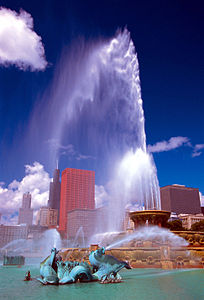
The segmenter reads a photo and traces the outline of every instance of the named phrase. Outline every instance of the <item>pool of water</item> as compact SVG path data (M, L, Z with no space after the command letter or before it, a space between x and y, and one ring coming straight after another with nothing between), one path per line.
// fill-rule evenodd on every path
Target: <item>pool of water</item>
M123 279L123 282L116 284L101 284L97 282L83 283L79 283L61 286L44 286L35 280L28 282L23 281L25 274L28 269L31 271L31 276L34 278L39 276L39 265L34 262L30 262L30 263L20 268L12 266L0 266L0 299L9 300L22 300L26 299L41 300L70 300L74 299L81 300L99 300L103 299L126 300L155 300L170 300L184 299L187 300L197 300L204 299L204 269L183 269L176 270L146 269L139 269L125 270L120 272Z

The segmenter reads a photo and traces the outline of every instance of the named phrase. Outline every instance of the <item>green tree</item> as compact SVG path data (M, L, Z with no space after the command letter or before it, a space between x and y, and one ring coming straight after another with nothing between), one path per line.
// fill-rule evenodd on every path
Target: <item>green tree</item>
M191 230L196 231L200 231L204 232L204 220L202 220L200 221L195 223L191 226Z
M183 229L182 222L181 220L180 220L175 220L167 222L167 228L168 228L172 231L182 231L186 229L184 227Z

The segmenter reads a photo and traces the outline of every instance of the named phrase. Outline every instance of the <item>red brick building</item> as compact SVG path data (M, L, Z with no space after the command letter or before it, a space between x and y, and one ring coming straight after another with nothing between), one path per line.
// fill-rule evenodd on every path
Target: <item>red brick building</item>
M187 187L180 185L169 185L160 188L161 198L161 209L173 212L177 214L200 214L201 212L201 207L200 202L199 191L197 188L193 188Z
M66 168L62 173L61 180L61 189L60 206L59 227L59 231L63 234L67 233L67 228L68 222L67 217L67 213L73 210L80 209L95 209L95 171L82 170L70 168Z

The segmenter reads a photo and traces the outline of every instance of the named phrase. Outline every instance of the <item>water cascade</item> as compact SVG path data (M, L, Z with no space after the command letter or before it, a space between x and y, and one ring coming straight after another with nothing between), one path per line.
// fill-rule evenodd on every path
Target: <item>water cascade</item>
M53 140L58 141L55 145L55 155L60 156L60 145L68 142L79 146L83 140L83 150L97 161L96 172L104 175L107 180L105 186L107 190L109 206L107 215L106 226L101 226L102 231L120 231L126 208L135 207L139 210L144 209L160 209L160 196L156 170L152 157L146 152L146 138L144 124L144 115L139 76L139 65L133 42L127 29L118 32L113 39L87 44L79 49L71 52L67 58L62 61L53 99L53 112L57 107L61 107L57 123L53 132ZM75 155L76 151L71 151L70 155ZM76 159L81 159L85 156L81 156Z

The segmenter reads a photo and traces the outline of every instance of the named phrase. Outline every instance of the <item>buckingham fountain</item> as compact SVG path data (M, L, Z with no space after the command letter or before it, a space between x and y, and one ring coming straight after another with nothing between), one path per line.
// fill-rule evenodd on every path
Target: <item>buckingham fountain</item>
M161 210L160 193L156 167L152 155L147 151L144 114L141 92L138 61L133 42L127 29L123 31L119 31L114 38L89 49L86 57L86 63L82 63L83 77L76 76L77 90L69 100L68 106L74 114L78 106L90 123L86 122L86 130L92 138L97 137L95 142L97 150L101 154L101 145L103 145L104 164L107 168L109 180L107 186L107 208L103 217L98 218L95 225L95 234L90 237L86 248L74 248L64 249L61 253L62 259L83 260L89 263L89 253L105 247L105 252L121 261L128 261L132 267L149 267L169 269L181 266L188 268L194 266L202 267L202 261L201 257L196 256L194 250L190 249L183 233L179 236L166 229L166 224L170 216L170 212ZM134 228L124 230L123 223L127 211ZM73 116L69 114L69 122ZM93 128L92 123L98 125Z
M53 248L50 255L40 264L40 276L39 281L44 284L60 284L73 283L79 281L91 281L98 280L103 283L120 282L121 278L118 272L123 268L157 268L170 269L180 267L203 267L202 256L197 255L198 251L190 247L192 244L184 232L177 235L165 228L171 212L161 210L160 193L156 167L151 154L147 152L143 110L139 74L139 65L134 45L126 28L124 31L119 31L113 39L98 44L94 47L84 49L89 52L79 59L81 65L77 65L72 85L66 85L62 93L64 101L61 106L63 111L60 121L70 122L78 114L82 113L80 120L85 119L89 123L85 123L88 136L95 140L96 148L98 139L101 139L97 150L99 155L103 154L108 172L109 181L107 185L107 208L104 216L97 219L94 227L96 233L89 237L86 247L69 246L69 248L58 246L54 243L48 247ZM124 230L123 224L127 211L129 220L133 226ZM74 86L77 90L66 90L67 86ZM61 131L64 126L59 126L58 135L63 136ZM64 72L62 77L64 81L68 73ZM55 234L59 242L59 233ZM68 116L63 112L68 110ZM103 144L103 153L100 151ZM199 253L203 252L202 246ZM67 97L63 96L67 93Z

